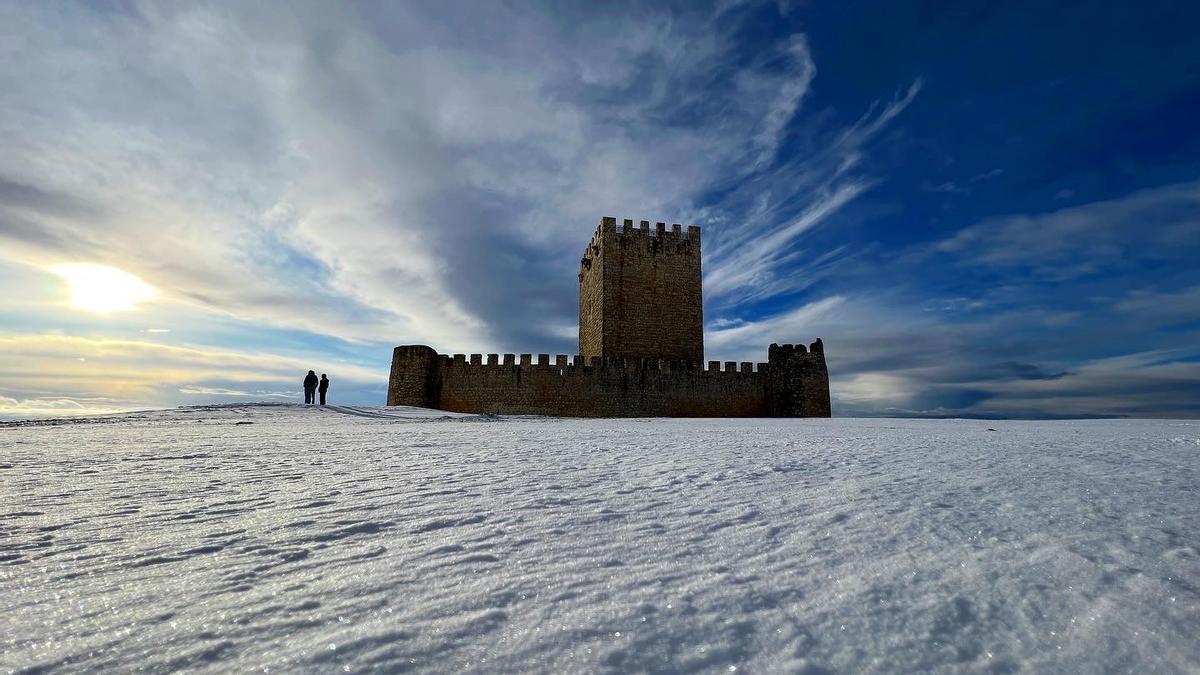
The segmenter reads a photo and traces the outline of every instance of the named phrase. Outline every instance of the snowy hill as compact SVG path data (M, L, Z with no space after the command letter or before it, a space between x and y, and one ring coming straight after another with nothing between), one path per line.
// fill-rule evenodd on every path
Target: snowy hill
M474 417L423 410L256 405L189 408L78 420L0 424L0 670L388 671L571 672L1196 672L1200 667L1200 516L1200 423L1177 421L989 422L945 420L594 420Z

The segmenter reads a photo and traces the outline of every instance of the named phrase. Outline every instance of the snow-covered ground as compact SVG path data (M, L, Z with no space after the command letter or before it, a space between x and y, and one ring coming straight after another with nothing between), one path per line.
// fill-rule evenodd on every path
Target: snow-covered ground
M198 408L0 427L0 671L280 671L446 670L573 672L1199 672L1200 664L1200 423L1181 421L1002 422L864 419L802 420L592 420L455 416L409 409L260 406Z

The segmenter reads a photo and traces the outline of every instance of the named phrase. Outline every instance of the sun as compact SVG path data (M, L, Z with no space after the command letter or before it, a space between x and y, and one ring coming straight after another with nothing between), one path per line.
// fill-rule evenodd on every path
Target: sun
M72 263L54 266L51 271L65 279L68 284L71 304L78 309L99 313L119 312L132 310L139 304L155 297L156 289L135 275L110 266L87 263Z

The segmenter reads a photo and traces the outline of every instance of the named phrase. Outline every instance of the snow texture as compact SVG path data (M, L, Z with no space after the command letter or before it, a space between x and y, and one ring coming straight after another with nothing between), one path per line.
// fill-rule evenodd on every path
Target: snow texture
M871 419L671 420L492 419L411 409L259 406L189 408L99 418L0 424L0 672L220 671L739 672L1199 672L1200 622L1200 423L1179 421L999 422Z

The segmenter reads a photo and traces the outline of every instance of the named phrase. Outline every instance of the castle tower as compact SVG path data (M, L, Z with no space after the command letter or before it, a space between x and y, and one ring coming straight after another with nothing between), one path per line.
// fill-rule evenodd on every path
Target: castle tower
M618 232L615 218L605 216L585 251L580 266L579 352L585 357L680 360L700 364L703 360L703 328L702 313L700 227L689 226L684 234L676 223L668 230L665 223L658 223L652 231L647 220L634 227L632 220L625 220L623 230Z
M674 225L625 222L619 231L615 218L605 217L594 234L580 261L579 353L573 361L564 355L534 354L440 354L426 345L401 345L394 348L387 400L389 406L408 405L471 413L560 415L591 417L830 417L831 399L823 343L819 338L811 344L771 344L767 363L703 361L700 227Z

